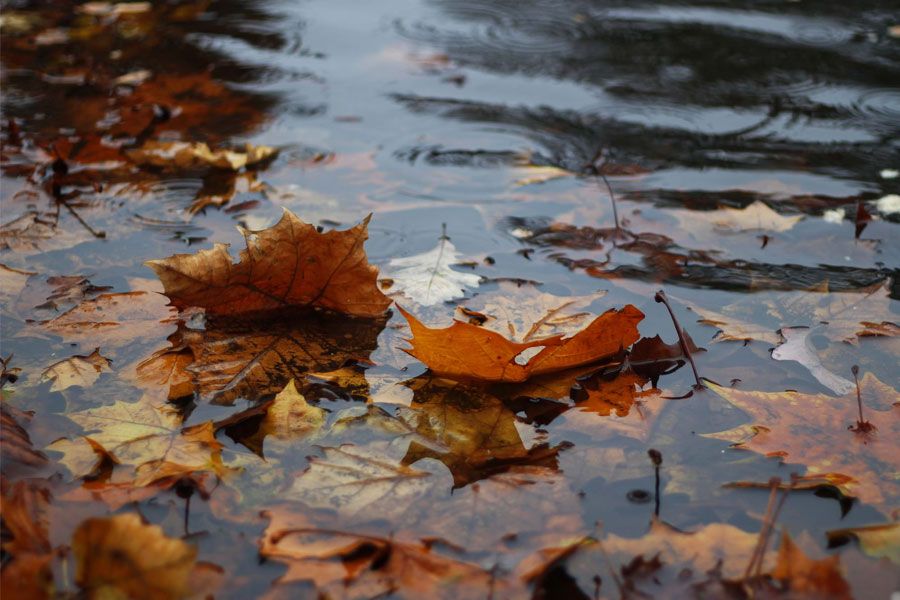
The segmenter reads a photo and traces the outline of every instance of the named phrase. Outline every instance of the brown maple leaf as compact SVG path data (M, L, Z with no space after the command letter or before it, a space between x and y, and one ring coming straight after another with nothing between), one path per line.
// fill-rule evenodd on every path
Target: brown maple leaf
M613 358L638 339L637 325L644 316L635 306L628 305L620 310L612 309L599 316L577 334L568 338L558 335L522 343L513 342L497 333L472 324L455 321L450 327L439 329L428 328L401 307L398 307L408 322L413 335L409 342L412 346L407 352L427 365L435 374L453 379L495 382L522 382L532 376L564 370ZM529 348L544 348L524 363L517 362L517 357Z
M848 585L840 571L840 556L833 556L818 560L811 559L794 543L789 534L785 531L782 538L774 568L771 573L772 578L780 582L784 587L784 591L789 592L789 597L803 597L839 600L850 600L852 596Z
M290 307L318 307L356 316L377 317L384 313L391 301L376 287L377 269L368 263L363 245L368 236L367 228L370 217L349 230L320 233L314 226L304 222L286 209L283 216L275 226L259 231L242 230L248 248L241 252L239 263L233 263L226 244L216 244L214 248L191 255L181 254L165 259L148 261L164 285L165 293L177 308L201 307L210 315L234 315Z
M846 477L845 488L862 500L883 508L895 505L900 495L896 458L900 449L900 394L869 373L860 382L861 398L865 408L863 417L869 426L859 426L859 411L855 391L840 397L792 392L763 392L739 390L706 383L710 389L753 418L753 423L705 436L733 442L734 446L807 466L810 474L838 473Z

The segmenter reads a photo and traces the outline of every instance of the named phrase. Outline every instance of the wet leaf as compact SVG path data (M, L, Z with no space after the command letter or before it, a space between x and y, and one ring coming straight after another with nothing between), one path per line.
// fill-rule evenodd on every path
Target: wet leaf
M496 333L477 326L456 321L451 327L440 329L426 327L408 312L399 308L409 323L413 336L408 342L413 346L407 352L427 365L435 374L454 379L499 382L522 382L535 375L563 370L608 359L620 353L638 339L637 324L645 316L631 304L620 310L610 310L595 319L577 334L565 339L561 335L519 343L513 342ZM524 350L542 346L544 348L521 365L516 359Z
M591 314L583 310L594 301L606 295L604 291L582 296L568 296L562 297L543 292L533 284L518 285L511 282L500 282L496 291L492 293L483 293L467 303L461 315L477 319L475 323L518 342L527 342L533 339L561 335L576 335L591 319Z
M791 230L796 223L803 219L803 215L785 216L775 211L762 201L757 200L741 209L722 207L714 211L693 211L681 217L682 226L689 230L696 227L701 223L707 224L719 229L742 231L764 230L782 233Z
M271 520L260 543L260 555L288 565L288 571L276 583L283 584L298 581L313 582L320 593L330 596L353 598L371 598L387 594L399 598L483 599L493 591L502 591L505 586L500 582L496 582L489 572L471 563L438 552L439 543L428 545L316 527L305 515L291 513L282 508L265 513Z
M248 248L242 252L238 263L233 263L225 245L221 244L193 255L183 254L147 263L159 276L172 303L181 309L193 306L203 308L210 315L232 315L289 307L319 307L356 316L373 317L382 315L390 302L376 286L377 270L368 263L363 247L366 238L369 218L350 230L321 233L286 210L280 221L270 229L243 232Z
M461 256L448 238L443 235L438 245L433 249L424 253L407 257L391 259L385 274L394 282L390 289L400 291L409 299L422 306L430 306L453 300L464 296L467 289L473 289L478 287L481 277L473 273L461 272L450 267L461 262Z
M197 549L186 542L166 536L160 527L143 523L137 514L129 513L111 517L89 519L80 524L73 536L72 549L76 561L75 582L92 598L136 597L159 600L185 597L189 589L188 580L195 564Z
M895 476L897 470L895 457L900 449L900 394L869 373L860 382L864 419L875 428L860 427L856 395L854 391L837 398L821 394L806 394L795 392L768 392L745 391L707 383L708 387L723 398L752 417L754 423L705 436L733 442L735 447L749 449L767 456L805 465L811 475L823 473L838 473L853 479L845 485L852 495L883 509L895 504L900 496L900 487Z
M52 381L51 391L60 391L73 386L90 387L100 376L103 371L110 370L112 361L101 355L98 347L89 355L76 355L53 364L44 371L41 376L42 379Z
M220 475L226 471L220 456L222 446L215 438L212 421L182 429L181 415L171 406L156 407L144 402L132 403L119 401L114 404L68 414L70 419L81 426L88 437L77 440L60 439L47 448L64 453L61 461L75 477L83 477L93 472L99 455L105 454L117 464L112 482L130 481L136 486L145 486L163 478L200 471L209 471Z
M170 142L148 141L140 148L127 151L126 155L137 164L168 168L183 169L202 167L212 167L237 171L245 167L252 166L277 156L277 149L266 146L254 146L247 144L241 150L213 150L205 143Z
M771 355L774 360L795 361L806 367L819 383L837 394L846 394L855 388L855 383L830 371L823 365L809 339L810 331L807 327L787 327L778 330L783 339L781 344L773 350Z
M34 414L19 410L4 401L0 405L0 428L3 434L0 438L0 453L2 453L2 473L7 476L24 473L38 469L48 463L47 457L41 452L34 449L31 439L23 424L31 420Z
M782 538L774 568L771 573L772 577L783 584L790 597L828 598L835 599L852 599L849 586L840 572L840 557L833 556L819 560L810 559L792 540L789 534L785 531Z
M48 490L41 485L28 481L20 481L3 491L2 516L4 537L2 547L5 557L0 580L0 593L6 597L37 598L51 598L53 591L53 578L51 569L52 547L49 538L49 527L48 510L51 497Z

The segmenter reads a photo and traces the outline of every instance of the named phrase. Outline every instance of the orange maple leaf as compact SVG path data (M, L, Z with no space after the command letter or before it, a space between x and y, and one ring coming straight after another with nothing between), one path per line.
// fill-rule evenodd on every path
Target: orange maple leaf
M620 310L612 309L601 315L574 336L568 338L558 335L521 343L514 342L497 333L472 324L456 322L449 327L439 329L427 327L402 308L397 306L408 322L413 335L409 342L413 347L404 351L426 364L435 374L454 379L496 382L522 382L533 376L553 372L602 361L615 355L639 339L637 325L645 315L631 304ZM516 358L526 349L544 347L524 364L516 363Z
M368 263L363 245L368 236L367 227L370 216L349 230L320 233L314 226L304 222L286 209L281 220L271 228L259 231L242 230L248 247L241 253L239 263L233 263L226 244L217 244L212 248L192 255L180 254L165 259L148 261L164 285L165 293L177 308L200 307L215 315L231 315L289 307L320 307L351 315L373 317L383 314L391 301L376 286L377 269Z

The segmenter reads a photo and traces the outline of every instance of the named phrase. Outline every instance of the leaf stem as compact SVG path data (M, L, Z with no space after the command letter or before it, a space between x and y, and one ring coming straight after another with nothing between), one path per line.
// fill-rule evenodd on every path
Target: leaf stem
M648 454L654 466L655 476L655 489L654 493L655 505L654 514L658 519L660 511L660 469L662 462L662 457L661 452L652 448L648 450Z
M670 316L673 322L674 327L677 334L682 351L690 364L695 378L695 389L702 389L703 387L696 365L691 353L682 329L672 308L663 290L659 290L655 295L654 299L658 303L663 303L667 309Z

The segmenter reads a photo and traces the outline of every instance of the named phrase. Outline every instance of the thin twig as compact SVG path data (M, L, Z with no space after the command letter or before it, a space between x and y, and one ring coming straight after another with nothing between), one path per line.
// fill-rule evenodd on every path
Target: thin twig
M657 303L663 303L666 307L671 318L679 340L682 351L690 364L695 378L695 389L701 389L703 388L697 368L691 353L682 329L668 300L663 289L656 293L654 298Z

